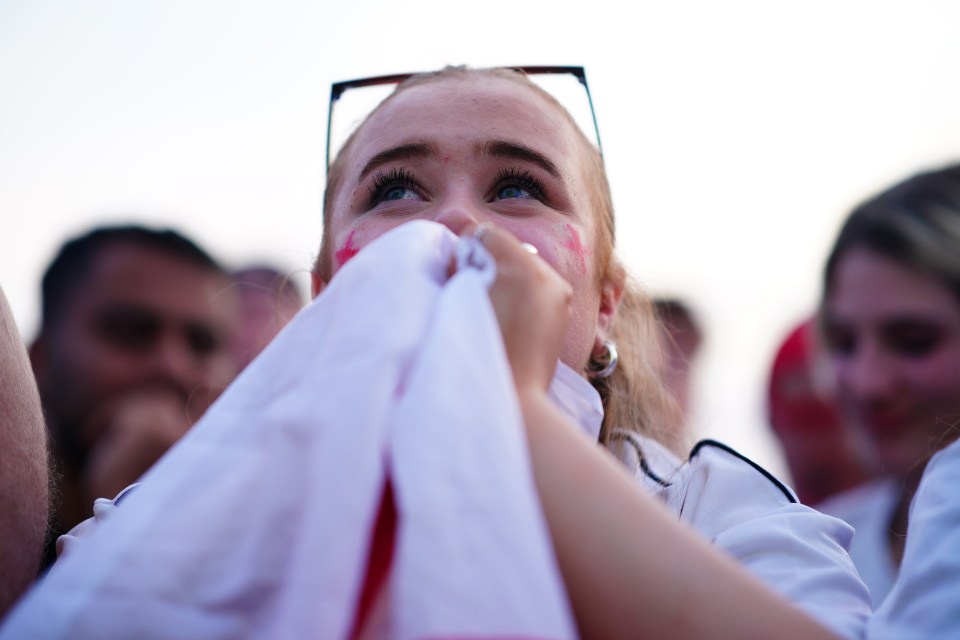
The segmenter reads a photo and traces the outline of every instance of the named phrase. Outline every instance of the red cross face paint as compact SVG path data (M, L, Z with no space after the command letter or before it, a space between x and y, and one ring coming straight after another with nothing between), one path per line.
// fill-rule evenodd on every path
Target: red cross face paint
M355 241L356 230L351 230L345 241L340 245L334 255L336 269L338 270L359 252L360 248Z
M587 258L588 250L584 247L577 229L574 225L568 223L563 226L569 235L567 240L563 245L572 255L578 263L581 273L587 273Z

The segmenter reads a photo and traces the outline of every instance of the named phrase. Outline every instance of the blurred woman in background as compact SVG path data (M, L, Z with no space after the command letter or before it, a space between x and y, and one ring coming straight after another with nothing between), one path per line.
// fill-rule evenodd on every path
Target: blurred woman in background
M836 377L838 395L849 424L861 431L870 449L864 453L886 477L841 495L821 505L822 510L850 522L856 530L850 553L872 594L874 607L879 606L892 586L903 556L910 504L929 459L956 438L960 404L960 164L917 175L868 200L854 210L842 228L826 264L821 322Z

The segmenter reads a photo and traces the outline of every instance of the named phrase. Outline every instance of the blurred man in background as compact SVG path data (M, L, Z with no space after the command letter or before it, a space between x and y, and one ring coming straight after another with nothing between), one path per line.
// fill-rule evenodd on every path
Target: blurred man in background
M141 476L196 421L236 373L229 349L238 307L228 274L205 252L178 232L131 226L97 228L64 244L42 278L42 328L29 351L47 420L60 494L45 555L47 565L54 559L54 539L91 515L93 499L112 496Z
M693 365L703 340L703 332L692 309L684 300L672 297L654 297L653 303L659 322L665 362L664 380L677 402L685 427L690 428L688 423L692 405Z

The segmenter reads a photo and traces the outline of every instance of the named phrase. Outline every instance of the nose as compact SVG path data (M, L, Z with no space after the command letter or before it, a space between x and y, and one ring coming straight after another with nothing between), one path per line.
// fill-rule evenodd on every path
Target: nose
M465 231L488 219L488 216L477 203L472 202L464 195L451 195L438 204L434 217L434 221L444 225L456 235L460 235Z
M157 379L164 380L174 385L188 395L201 381L200 377L201 366L185 338L176 331L168 330L160 338L157 342L153 359L153 372Z
M848 356L842 364L837 367L837 380L840 390L848 394L858 402L876 402L891 398L897 391L897 369L895 357L885 351L882 346L874 341L867 341L859 346L857 350Z

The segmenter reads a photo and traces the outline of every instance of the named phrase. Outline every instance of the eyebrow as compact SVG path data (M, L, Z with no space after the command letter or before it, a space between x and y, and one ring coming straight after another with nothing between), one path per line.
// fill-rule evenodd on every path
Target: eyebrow
M527 147L517 143L500 140L495 140L478 144L478 154L485 156L491 156L509 158L531 162L538 165L559 180L563 179L556 165L543 155Z
M430 141L422 141L402 145L385 150L373 156L364 166L358 178L362 180L365 176L378 167L388 163L417 158L422 158L439 153L437 143Z

